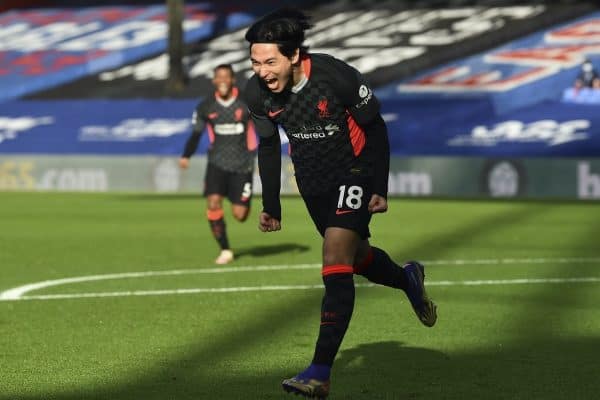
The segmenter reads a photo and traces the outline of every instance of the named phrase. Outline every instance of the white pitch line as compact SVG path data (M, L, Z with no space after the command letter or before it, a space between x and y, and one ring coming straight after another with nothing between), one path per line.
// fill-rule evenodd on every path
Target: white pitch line
M322 289L324 285L289 285L267 286L228 287L218 288L196 288L165 290L132 291L112 292L86 293L38 295L24 296L12 299L0 299L0 301L46 300L90 298L115 297L142 296L176 295L189 294L218 293L231 293L265 291L281 291ZM485 280L449 281L428 281L426 286L470 286L493 285L537 284L592 283L600 283L600 277L580 277L578 278L555 278L521 279ZM379 285L367 283L354 285L359 288L372 287L378 287Z
M600 277L578 277L576 278L532 278L510 279L488 280L477 280L455 281L427 281L426 286L471 286L494 285L504 285L527 284L546 284L583 283L593 283L600 282Z
M299 270L320 268L321 264L300 264L296 265L271 265L191 269L186 269L159 271L149 271L83 276L44 281L23 285L0 292L0 301L7 300L17 300L29 292L55 286L77 283L106 280L113 280L133 278L141 278L159 276L187 275L192 274L214 274L240 272L250 272L284 270ZM600 263L600 257L593 258L522 258L459 260L436 260L422 261L427 265L458 265L462 266L473 265L494 265L527 264Z
M221 273L244 272L266 271L275 270L290 270L313 269L319 268L321 264L299 264L297 265L272 265L241 267L215 268L197 269L177 270L155 271L136 272L96 275L83 276L43 281L17 287L4 291L0 293L0 300L12 300L17 299L27 293L36 290L73 283L77 283L106 280L115 280L133 278L141 278L159 276L188 275L191 274L212 274Z
M486 259L464 260L437 260L423 261L423 264L428 265L478 265L521 264L554 264L577 263L600 263L600 257L595 257L589 258L581 257L579 258L526 258Z

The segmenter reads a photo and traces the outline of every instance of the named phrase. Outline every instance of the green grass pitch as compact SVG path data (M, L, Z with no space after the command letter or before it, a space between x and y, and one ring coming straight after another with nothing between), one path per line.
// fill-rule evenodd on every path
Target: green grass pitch
M238 256L233 264L218 271L212 263L218 252L204 216L204 201L199 196L118 194L0 193L0 313L0 400L158 399L292 399L280 389L280 381L297 373L309 363L317 333L322 292L319 266L321 242L299 198L283 198L283 231L274 234L258 232L256 209L245 224L236 223L225 208L230 240ZM425 261L429 294L438 303L439 323L432 329L420 325L403 294L388 288L366 286L358 276L355 314L333 369L331 399L600 399L600 203L561 202L392 199L389 212L373 218L372 243L387 250L399 262L414 258Z

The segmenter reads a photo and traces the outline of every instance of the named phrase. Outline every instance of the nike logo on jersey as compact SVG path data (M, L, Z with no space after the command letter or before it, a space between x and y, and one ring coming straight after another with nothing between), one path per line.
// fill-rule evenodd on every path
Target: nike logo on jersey
M280 114L281 113L285 110L285 108L281 108L281 109L274 111L269 110L268 113L269 118L273 118Z
M218 113L217 112L213 112L207 115L208 119L216 119L218 117Z
M336 215L341 215L351 213L355 211L356 210L344 210L336 209Z

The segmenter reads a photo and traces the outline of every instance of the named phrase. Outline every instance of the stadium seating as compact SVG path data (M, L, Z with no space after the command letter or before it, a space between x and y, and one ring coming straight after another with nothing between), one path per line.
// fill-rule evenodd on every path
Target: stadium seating
M600 152L598 133L600 121L590 103L597 93L569 91L584 56L599 64L597 28L600 16L593 3L488 1L454 1L385 1L374 10L367 2L293 2L308 9L316 22L307 40L312 51L332 53L360 69L376 89L390 132L392 151L391 194L426 195L487 195L491 159L518 158L512 165L512 176L520 176L521 188L510 195L539 196L577 196L577 172L581 163L589 163L591 174L600 168L594 159ZM0 155L22 166L34 162L32 186L51 190L60 179L46 177L61 177L65 170L98 169L107 177L101 190L196 190L197 175L181 175L171 160L178 156L190 127L188 119L197 100L213 90L209 79L214 66L224 62L233 64L241 87L250 74L244 32L249 21L280 2L265 2L248 10L241 1L218 2L186 4L186 67L190 84L179 94L167 93L166 13L163 1L141 6L141 2L58 2L64 9L30 7L34 4L0 13L0 31L5 39L0 46L3 62L0 74L2 113L0 117ZM571 183L550 187L530 184L558 162L556 157L583 157L569 160L562 173ZM113 165L129 165L133 154L140 166L151 170L145 182L125 172L108 173ZM450 182L441 172L457 167L470 184L447 187L437 182ZM284 191L295 192L292 173L284 181ZM536 163L546 158L551 165L539 168ZM209 143L202 141L199 152L205 151Z

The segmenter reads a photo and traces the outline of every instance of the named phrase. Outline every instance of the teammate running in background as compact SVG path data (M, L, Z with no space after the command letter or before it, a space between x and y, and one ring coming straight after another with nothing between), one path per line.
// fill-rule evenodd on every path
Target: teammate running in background
M207 200L207 208L206 213L212 233L221 248L221 252L214 262L218 264L226 264L234 260L234 254L230 247L225 224L223 206L223 199L226 195L232 204L232 213L235 219L241 222L246 220L249 213L252 194L252 180L256 147L256 137L252 122L249 117L247 106L241 98L237 87L235 87L235 76L231 64L222 64L214 69L213 83L216 90L213 96L208 97L197 106L193 116L193 131L186 143L184 151L179 161L181 169L188 169L191 156L195 153L205 127L207 127L211 146L208 152L208 161L205 178L204 194Z
M436 306L427 296L424 285L424 267L414 260L401 267L391 260L386 252L369 244L369 224L372 213L386 212L389 165L389 146L386 126L379 111L379 102L360 73L349 65L329 55L309 53L303 44L305 33L311 26L307 17L295 9L281 9L262 18L249 28L245 37L250 44L250 56L254 73L245 90L247 103L260 136L258 155L260 176L263 188L263 209L259 217L259 229L266 232L281 230L280 181L280 142L277 125L281 125L289 138L296 179L300 192L316 228L323 237L322 258L322 275L325 291L322 303L320 327L312 362L304 371L282 383L284 390L310 397L324 398L329 394L330 371L350 321L354 305L355 291L353 274L360 274L373 282L404 291L420 321L427 326L433 326L437 320Z

